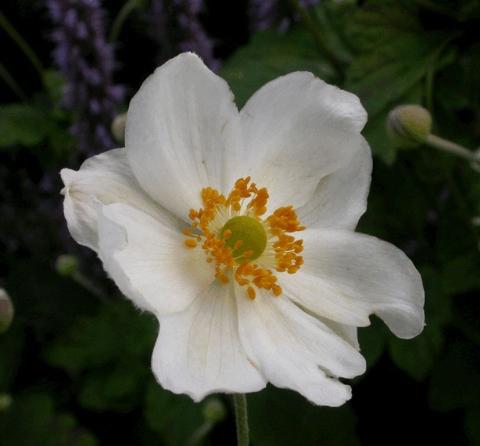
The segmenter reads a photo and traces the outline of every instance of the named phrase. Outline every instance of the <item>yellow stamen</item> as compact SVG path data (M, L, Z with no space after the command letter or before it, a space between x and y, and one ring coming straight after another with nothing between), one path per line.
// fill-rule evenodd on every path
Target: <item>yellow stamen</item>
M256 289L265 289L277 297L283 293L272 270L294 274L303 265L303 258L299 255L303 250L303 241L295 239L290 233L304 230L292 206L280 207L264 220L260 217L266 213L269 195L266 188L258 189L247 176L236 181L234 187L227 197L212 188L204 188L201 192L203 207L198 210L190 209L189 216L192 222L191 227L183 230L183 234L189 238L183 242L188 248L195 248L199 244L206 254L206 261L214 265L214 274L219 282L228 284L231 270L233 279L241 286L245 286L247 297L253 301L256 297ZM268 255L262 259L263 254L268 250Z

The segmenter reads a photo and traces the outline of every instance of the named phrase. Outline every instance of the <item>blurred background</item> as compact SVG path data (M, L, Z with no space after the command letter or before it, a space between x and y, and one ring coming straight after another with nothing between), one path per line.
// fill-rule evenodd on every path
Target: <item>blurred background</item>
M407 103L421 104L433 114L433 133L476 151L480 143L480 2L476 0L237 0L1 0L0 7L0 287L0 442L1 446L186 445L234 445L235 429L230 398L218 394L197 405L156 385L148 365L158 327L154 317L137 312L106 277L96 256L70 239L63 217L59 170L66 166L76 169L85 158L122 144L123 130L121 116L136 90L155 67L184 50L196 51L208 65L230 83L240 107L259 86L281 74L303 69L359 95L370 116L364 133L374 152L374 171L368 209L358 229L391 242L403 249L421 271L426 290L426 329L412 341L398 340L374 317L371 327L360 329L360 343L369 365L367 373L353 381L353 400L339 409L317 408L293 392L271 388L248 396L252 443L257 446L349 446L433 444L450 446L480 445L480 173L466 160L421 144L403 144L388 138L386 116L396 106Z

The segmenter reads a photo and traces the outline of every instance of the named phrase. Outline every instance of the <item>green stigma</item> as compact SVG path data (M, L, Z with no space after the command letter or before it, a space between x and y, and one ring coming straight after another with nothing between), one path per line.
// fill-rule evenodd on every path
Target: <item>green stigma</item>
M252 260L257 259L265 250L267 242L267 235L263 224L255 218L247 216L238 216L230 219L223 227L220 232L220 237L225 239L226 245L233 249L233 256L236 258L241 256L245 253L251 252L249 256L242 259L236 259L240 264Z

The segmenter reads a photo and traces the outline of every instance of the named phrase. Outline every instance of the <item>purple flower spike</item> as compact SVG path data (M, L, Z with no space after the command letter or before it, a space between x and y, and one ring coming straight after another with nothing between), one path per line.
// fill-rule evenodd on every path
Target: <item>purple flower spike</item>
M160 48L161 53L159 62L163 63L166 59L175 55L179 52L191 51L199 55L208 67L214 71L218 71L220 67L220 61L213 56L213 41L208 36L199 18L199 16L204 6L204 0L153 0L151 6L150 22L151 26L151 35L157 42ZM164 52L168 48L172 50Z
M270 28L276 24L280 24L280 27L285 27L285 21L287 21L287 29L291 22L290 18L285 16L285 12L289 10L282 10L280 0L250 0L249 7L250 28L252 32L261 31ZM300 0L299 2L302 7L307 8L313 7L321 1L319 0Z
M113 84L112 76L114 68L114 54L113 47L107 43L105 36L104 13L98 0L45 0L55 28L51 36L56 45L53 55L55 63L66 80L63 101L64 107L75 113L75 122L71 130L77 141L80 152L89 155L114 147L114 143L109 131L110 125L117 113L117 109L124 97L124 88Z

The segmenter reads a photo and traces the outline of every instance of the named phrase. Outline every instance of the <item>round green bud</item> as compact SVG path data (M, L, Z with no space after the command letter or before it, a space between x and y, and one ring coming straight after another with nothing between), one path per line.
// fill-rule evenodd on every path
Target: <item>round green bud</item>
M111 132L116 142L119 143L123 144L125 139L125 132L127 115L126 113L122 113L122 114L117 115L114 119L111 125Z
M387 121L387 132L393 143L400 148L411 148L422 144L431 133L432 125L432 118L430 112L421 106L413 104L397 106L389 113Z
M0 412L8 409L10 406L12 402L12 399L10 395L4 393L0 393Z
M4 289L0 288L0 333L3 333L7 331L11 324L14 316L14 308L9 296Z
M472 169L473 169L478 172L480 172L480 149L477 149L474 153L474 159L472 163L471 164Z
M203 413L205 420L213 423L217 423L225 419L226 415L226 410L224 404L217 398L211 398L204 404L203 409Z
M59 274L63 276L70 276L78 271L78 262L77 258L71 255L60 255L56 261L56 269Z

